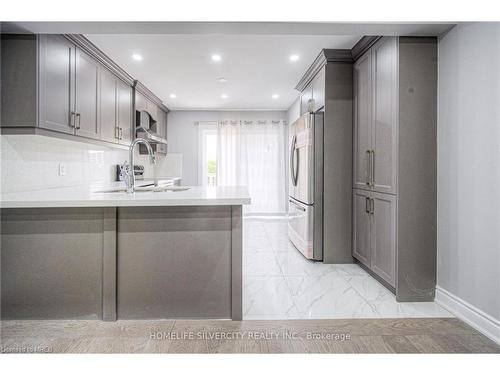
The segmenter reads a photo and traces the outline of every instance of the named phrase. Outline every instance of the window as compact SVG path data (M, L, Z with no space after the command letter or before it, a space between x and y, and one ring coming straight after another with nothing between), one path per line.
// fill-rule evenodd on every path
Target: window
M217 122L199 122L199 137L198 141L199 147L198 146L199 153L198 160L198 180L200 185L207 186L217 186L217 180L217 126Z

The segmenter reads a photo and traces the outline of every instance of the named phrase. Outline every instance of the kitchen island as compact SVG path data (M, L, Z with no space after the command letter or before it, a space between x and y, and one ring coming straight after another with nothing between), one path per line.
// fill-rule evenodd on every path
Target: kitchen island
M101 192L119 187L116 183L111 186L87 186L1 194L1 279L2 319L100 319L110 321L120 319L215 318L241 320L242 314L242 205L251 203L246 187L190 187L186 190L172 191L139 191L132 194L121 192Z

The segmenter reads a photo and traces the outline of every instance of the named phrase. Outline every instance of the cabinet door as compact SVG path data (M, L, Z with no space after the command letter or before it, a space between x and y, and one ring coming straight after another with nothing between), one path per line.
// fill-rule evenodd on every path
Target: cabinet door
M371 242L370 225L371 217L369 211L369 196L370 192L363 190L354 189L353 194L353 256L368 267L370 267L370 250Z
M159 110L156 104L149 100L147 100L147 111L150 115L153 122L156 122L158 118L158 112Z
M162 110L158 110L157 131L159 135L166 139L167 137L167 113ZM162 144L158 144L156 148L157 152L164 153L168 152L167 151L166 145Z
M118 78L116 83L117 109L117 125L120 130L120 143L127 145L130 145L132 138L133 133L132 126L132 88L120 80Z
M313 81L312 85L313 107L313 111L315 112L319 110L325 106L325 77L326 79L325 70L324 66L319 73L318 73Z
M135 94L135 109L136 111L140 111L147 110L147 103L146 105L147 99L142 94L136 91Z
M383 38L373 49L373 75L374 79L373 122L373 138L372 142L373 158L372 172L373 188L375 191L387 193L396 193L397 153L397 127L398 115L397 80L398 63L397 54L397 37Z
M39 123L40 127L66 133L74 133L72 112L74 108L75 55L76 46L60 35L40 35L40 42L40 119Z
M76 48L76 65L75 88L75 108L77 115L75 126L78 135L98 139L100 138L100 123L98 113L98 106L99 92L98 88L99 72L99 63L80 49Z
M110 142L116 143L118 140L116 101L116 77L105 68L101 68L100 85L100 111L101 133L101 139Z
M353 162L354 166L353 183L354 188L370 189L370 153L372 142L372 60L371 52L369 51L354 64L354 153Z
M378 275L395 288L396 244L396 197L390 194L372 193L372 231L371 246L372 250L371 255L371 269Z
M313 98L313 94L312 81L303 91L301 97L301 115L311 111L313 109L311 105L312 103Z

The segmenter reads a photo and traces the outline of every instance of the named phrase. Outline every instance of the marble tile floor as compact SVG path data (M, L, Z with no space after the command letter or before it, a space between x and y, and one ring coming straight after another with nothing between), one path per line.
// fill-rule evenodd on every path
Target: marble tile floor
M307 260L293 246L288 240L286 219L267 219L245 218L243 222L243 316L244 320L287 319L410 318L445 318L454 316L434 302L397 303L393 294L356 264L332 265Z

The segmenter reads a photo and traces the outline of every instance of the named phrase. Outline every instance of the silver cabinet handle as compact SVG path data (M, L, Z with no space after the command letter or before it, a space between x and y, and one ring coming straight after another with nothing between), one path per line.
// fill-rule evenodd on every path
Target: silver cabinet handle
M76 112L72 111L70 113L70 121L69 126L74 128L75 126L75 113Z
M119 139L119 127L115 126L114 131L114 137L117 139Z
M367 155L366 161L367 165L366 166L366 184L367 186L371 186L371 154L370 150L366 150L366 157Z
M374 213L374 199L372 198L370 198L370 212L369 212L372 216Z
M370 214L370 199L371 198L367 197L365 199L365 212L368 214Z
M371 150L371 186L374 186L375 184L375 154L374 150Z
M80 113L76 113L76 117L77 121L75 121L75 127L76 129L80 129L80 125L81 115Z

